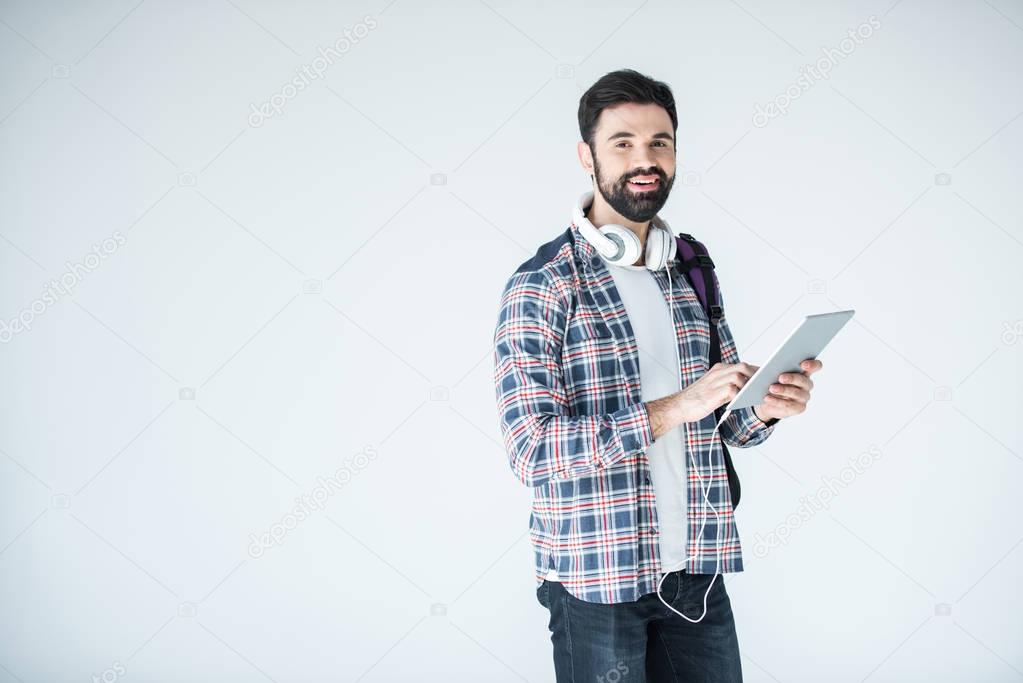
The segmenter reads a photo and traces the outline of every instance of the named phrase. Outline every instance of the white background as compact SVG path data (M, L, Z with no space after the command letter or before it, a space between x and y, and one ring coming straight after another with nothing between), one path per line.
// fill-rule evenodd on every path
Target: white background
M497 427L491 345L501 289L513 269L568 226L570 205L589 186L575 153L578 98L601 74L629 66L670 84L677 99L680 176L661 216L707 243L718 265L730 322L744 359L760 363L803 314L854 307L858 315L827 349L808 413L783 422L765 445L734 454L744 486L738 518L748 570L728 577L747 681L1011 681L1023 678L1023 519L1019 513L1023 231L1019 168L1023 135L1023 7L1013 0L840 2L421 2L25 2L0 3L0 320L31 319L0 346L0 681L219 681L554 680L546 613L536 601L527 529L529 495L509 470ZM873 14L881 26L765 126L753 126L752 115ZM852 458L876 446L882 455L777 547L756 557L753 538L776 530ZM363 36L260 126L250 125L250 113L358 23ZM346 463L357 472L317 510L256 558L249 545ZM125 240L65 294L43 302L44 287L117 233Z

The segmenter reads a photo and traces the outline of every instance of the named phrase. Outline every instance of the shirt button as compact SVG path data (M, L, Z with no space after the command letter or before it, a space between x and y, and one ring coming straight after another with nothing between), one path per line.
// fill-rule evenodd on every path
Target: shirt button
M647 485L651 485L651 481L649 477L645 477L645 480L644 480Z

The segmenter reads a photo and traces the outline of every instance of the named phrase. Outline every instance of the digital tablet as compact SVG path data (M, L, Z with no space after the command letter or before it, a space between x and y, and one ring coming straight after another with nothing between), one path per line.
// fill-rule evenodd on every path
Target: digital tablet
M793 330L773 354L751 377L727 406L718 425L722 423L731 411L761 404L769 392L770 385L776 382L779 375L786 372L801 372L800 363L806 359L815 359L837 333L854 315L854 309L820 314L809 315Z

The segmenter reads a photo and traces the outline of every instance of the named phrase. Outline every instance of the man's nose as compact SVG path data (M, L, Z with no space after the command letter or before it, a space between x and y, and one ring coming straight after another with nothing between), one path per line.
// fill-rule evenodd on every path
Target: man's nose
M652 152L647 149L637 149L633 154L630 160L630 166L633 170L630 175L640 175L649 174L660 175L658 166L654 160Z

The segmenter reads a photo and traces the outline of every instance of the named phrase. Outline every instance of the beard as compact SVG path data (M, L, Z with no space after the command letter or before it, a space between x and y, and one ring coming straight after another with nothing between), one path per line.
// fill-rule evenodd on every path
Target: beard
M595 178L598 189L605 200L612 208L627 220L635 222L646 222L653 218L666 203L675 177L667 178L661 169L654 167L648 170L634 171L616 179L608 179L603 176L595 154L593 154ZM632 189L628 184L633 177L653 175L660 178L656 189L639 192Z

